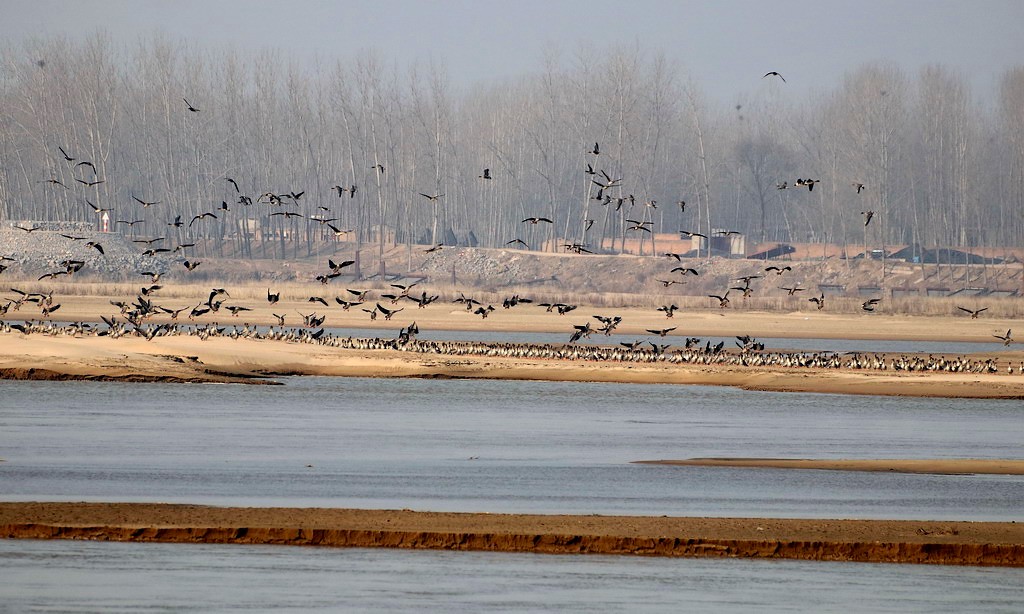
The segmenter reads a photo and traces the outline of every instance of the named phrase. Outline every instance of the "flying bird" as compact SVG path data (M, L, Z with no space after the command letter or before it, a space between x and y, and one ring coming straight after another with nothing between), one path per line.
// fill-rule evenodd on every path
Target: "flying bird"
M189 225L190 228L195 221L202 220L203 218L210 217L216 219L218 219L214 213L210 212L207 212L202 214L194 216L190 222Z
M691 274L698 277L699 274L697 270L693 268L679 267L675 267L669 272L680 272L684 277L688 274Z
M145 208L155 205L160 203L162 201L145 201L136 197L132 194L132 199L141 204Z
M770 76L774 76L779 77L783 82L787 82L784 78L779 72L775 71L770 71L763 76L762 79L767 77Z
M110 208L101 208L94 205L90 201L86 200L86 203L93 209L95 213L100 214L98 213L110 212L114 209Z
M980 313L986 311L989 307L980 308L982 309L973 310L959 306L957 306L957 309L968 313L971 315L971 319L977 319Z
M186 99L182 98L187 106L188 111L196 113L200 111L200 109L196 108L190 103Z
M490 170L489 168L484 168L483 170L483 174L477 177L479 178L488 180L492 179L491 175Z
M730 302L728 298L729 292L728 290L724 296L712 295L708 295L709 298L713 298L719 301L720 308L725 308L729 307Z
M543 217L532 217L521 220L523 224L528 222L535 225L540 222L553 223L553 221L547 218Z
M875 212L871 210L867 211L862 211L861 214L865 219L864 226L866 227L871 221L874 216Z
M862 303L862 310L869 312L875 311L876 306L881 300L881 298L873 298Z

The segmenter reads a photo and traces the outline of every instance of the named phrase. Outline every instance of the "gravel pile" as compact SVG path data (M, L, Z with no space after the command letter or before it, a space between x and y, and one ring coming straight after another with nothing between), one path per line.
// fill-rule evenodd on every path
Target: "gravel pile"
M0 255L13 259L2 262L11 269L32 277L63 269L61 262L67 260L85 261L82 272L117 281L136 276L139 271L167 272L171 266L181 261L180 253L146 256L141 253L148 247L143 244L135 244L121 234L97 232L91 224L76 222L38 222L17 221L4 223L0 228ZM96 248L86 245L90 242L98 243L104 249L102 255ZM29 233L14 226L22 228L39 228ZM77 239L70 239L62 235L73 236Z

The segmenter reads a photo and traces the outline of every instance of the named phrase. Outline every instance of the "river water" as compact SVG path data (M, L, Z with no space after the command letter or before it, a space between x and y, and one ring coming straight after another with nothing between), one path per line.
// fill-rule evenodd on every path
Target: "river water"
M317 506L457 511L1024 521L1024 478L1017 476L962 476L635 465L629 461L713 456L845 458L1020 458L1022 427L1020 401L929 399L759 392L699 386L407 379L288 378L283 386L141 384L77 382L0 382L0 500L153 501L256 506ZM679 607L748 612L755 603L780 611L1022 610L1024 572L1000 570L764 561L663 560L607 557L418 552L16 541L0 544L0 608L92 611L247 607L270 610L353 609L359 610L546 609L624 610L641 603L663 611Z

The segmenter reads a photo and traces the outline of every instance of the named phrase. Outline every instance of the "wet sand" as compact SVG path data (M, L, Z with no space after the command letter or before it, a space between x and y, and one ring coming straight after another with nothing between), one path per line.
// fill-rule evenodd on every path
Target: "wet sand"
M150 341L137 337L83 337L9 334L0 334L0 377L15 379L61 379L190 382L269 383L267 377L278 375L469 378L599 382L688 384L732 386L752 390L935 397L1024 399L1024 375L886 371L653 363L602 362L424 354L390 350L357 350L272 340L213 338L202 340L194 336L157 337ZM1024 352L1002 353L1002 360L1015 361L1024 358Z
M23 503L0 503L0 537L38 539L85 539L112 541L302 545L493 551L559 554L621 554L688 557L699 556L966 565L1024 566L1024 524L1001 522L941 522L925 521L646 517L413 512L409 510L368 510L301 508L230 508L184 505L116 503Z
M660 460L634 461L638 464L756 468L808 469L848 471L916 473L959 475L982 474L1007 475L1024 475L1024 460L996 459L790 459L768 458L694 458L682 460Z

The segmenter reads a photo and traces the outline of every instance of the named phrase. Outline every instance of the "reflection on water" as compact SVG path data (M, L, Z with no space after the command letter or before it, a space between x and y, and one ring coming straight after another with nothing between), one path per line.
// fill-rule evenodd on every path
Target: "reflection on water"
M0 540L0 602L5 610L20 612L37 610L88 612L135 611L483 611L696 611L737 612L766 611L833 612L1020 612L1024 604L1024 587L1020 570L959 567L720 559L680 559L583 555L556 555L179 544L143 544Z

